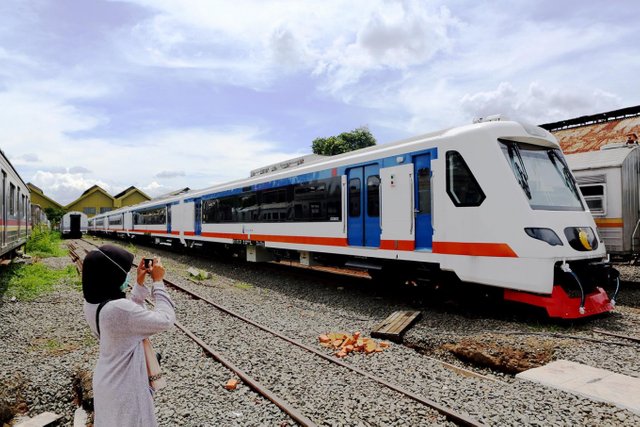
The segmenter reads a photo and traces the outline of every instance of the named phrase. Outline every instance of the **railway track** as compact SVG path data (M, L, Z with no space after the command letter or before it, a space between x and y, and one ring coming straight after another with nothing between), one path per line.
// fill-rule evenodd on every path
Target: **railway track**
M483 424L467 415L438 403L406 389L399 385L352 366L335 357L329 356L323 352L241 315L230 309L196 292L165 278L166 286L196 302L206 304L207 307L215 309L226 316L240 321L300 350L329 363L339 372L335 374L338 378L345 374L340 372L346 370L394 393L400 398L409 399L442 415L448 420L458 425L471 426L479 426ZM216 350L203 339L182 323L176 321L175 326L198 345L209 355L228 369L236 374L247 386L273 403L299 424L305 426L315 426L316 424L312 419L304 414L302 409L296 407L263 384L254 376L250 374L231 361L229 357ZM70 243L69 247L71 256L80 272L82 260L89 249ZM86 245L96 246L92 242L81 240Z

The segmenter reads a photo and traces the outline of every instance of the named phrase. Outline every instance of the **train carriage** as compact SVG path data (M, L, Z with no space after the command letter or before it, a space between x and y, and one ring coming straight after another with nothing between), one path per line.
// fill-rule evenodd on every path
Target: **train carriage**
M71 211L64 214L60 221L60 231L63 238L81 238L82 235L88 232L88 216L82 212L75 211Z
M0 167L2 175L2 180L0 192L0 257L4 258L9 257L19 248L25 244L30 234L32 225L30 195L28 187L21 178L4 153L0 149Z
M637 254L640 249L640 182L638 175L640 168L640 148L636 145L613 144L604 147L601 150L567 155L567 160L577 180L579 186L602 237L610 254L618 258L627 259Z
M467 282L502 288L505 299L544 307L551 317L576 318L610 311L614 305L601 286L616 274L605 262L605 248L555 138L542 128L496 119L317 160L313 162L257 175L250 178L132 207L131 233L152 236L157 243L179 242L188 246L216 243L244 250L249 261L268 261L284 255L299 257L302 263L328 262L365 268L373 273L389 271L410 280L445 272Z

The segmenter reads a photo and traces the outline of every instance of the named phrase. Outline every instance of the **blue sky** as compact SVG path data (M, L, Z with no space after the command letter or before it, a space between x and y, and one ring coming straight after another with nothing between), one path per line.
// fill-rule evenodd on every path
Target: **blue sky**
M95 183L114 194L133 184L153 196L183 187L199 188L247 176L253 168L310 153L311 140L368 125L379 144L472 121L474 117L497 113L538 124L640 104L640 44L638 40L639 1L421 1L357 0L347 1L81 0L1 0L0 5L0 146L26 181L32 182L66 205Z

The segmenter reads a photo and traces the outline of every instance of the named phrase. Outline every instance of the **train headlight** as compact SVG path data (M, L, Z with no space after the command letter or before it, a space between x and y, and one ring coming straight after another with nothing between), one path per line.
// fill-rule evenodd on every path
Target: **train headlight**
M563 244L559 237L552 229L546 228L525 228L526 234L535 239L543 241L553 246L559 245L562 246Z
M566 227L564 232L567 239L572 248L579 251L591 251L597 249L598 245L598 239L596 233L589 227Z

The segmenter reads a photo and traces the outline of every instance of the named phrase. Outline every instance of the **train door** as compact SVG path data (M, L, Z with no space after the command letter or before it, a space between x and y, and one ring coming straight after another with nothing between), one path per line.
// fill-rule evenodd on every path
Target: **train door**
M414 157L414 196L415 204L414 208L415 222L415 249L431 249L433 232L432 224L431 201L431 170L430 166L431 154L425 154Z
M73 238L77 238L81 237L81 215L77 214L74 214L70 215L70 237Z
M347 224L348 228L347 235L349 245L356 246L379 247L381 230L380 223L380 185L379 166L375 164L356 168L352 168L347 171L348 183L348 201Z
M195 220L194 229L195 235L201 235L202 229L202 200L197 198L194 202L194 206Z

